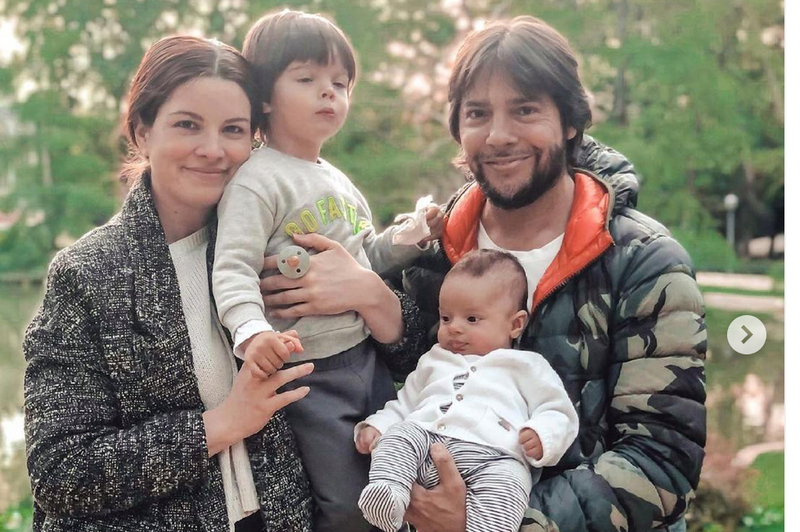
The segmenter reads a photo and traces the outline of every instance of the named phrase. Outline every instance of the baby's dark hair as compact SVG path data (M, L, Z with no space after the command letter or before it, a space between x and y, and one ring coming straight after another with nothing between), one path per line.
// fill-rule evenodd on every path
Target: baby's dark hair
M356 67L355 52L345 34L331 21L320 15L285 9L264 16L251 27L246 36L243 45L243 54L252 66L259 89L262 104L271 102L275 83L277 79L291 63L313 61L321 65L327 65L335 59L341 62L348 74L348 91L352 90L356 77ZM268 132L269 116L265 115L258 127L260 137L265 138Z
M506 286L505 294L515 302L516 310L523 310L527 311L528 285L525 271L515 256L508 252L490 249L478 249L465 254L452 268L447 275L467 275L474 278L482 277L488 274L496 275Z

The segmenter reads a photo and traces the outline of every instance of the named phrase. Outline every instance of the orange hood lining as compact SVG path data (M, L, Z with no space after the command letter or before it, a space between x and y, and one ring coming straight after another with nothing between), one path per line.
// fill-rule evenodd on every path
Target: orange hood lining
M607 225L611 203L611 195L606 185L588 174L576 173L574 195L573 201L561 248L541 279L535 290L531 312L535 310L542 301L560 285L590 264L614 243ZM451 264L455 264L464 254L477 248L477 241L479 224L486 198L475 182L457 201L446 218L442 240L443 248Z

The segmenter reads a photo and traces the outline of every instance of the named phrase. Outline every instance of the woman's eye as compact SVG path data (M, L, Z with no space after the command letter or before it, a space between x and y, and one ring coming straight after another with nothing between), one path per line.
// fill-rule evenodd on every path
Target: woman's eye
M297 81L301 83L309 83L313 81L313 79L309 77L301 77L303 78L299 78Z
M175 127L186 129L198 129L199 127L196 122L189 120L181 120L175 124Z
M244 133L244 129L240 126L230 125L223 130L227 133L239 134L243 134Z

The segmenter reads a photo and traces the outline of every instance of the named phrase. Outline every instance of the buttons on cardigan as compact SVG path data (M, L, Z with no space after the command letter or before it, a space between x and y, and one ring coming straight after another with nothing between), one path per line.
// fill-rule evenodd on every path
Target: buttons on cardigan
M475 371L476 373L477 369L475 366L471 366L470 369L470 371L474 373Z
M446 425L443 423L439 423L437 426L437 430L438 430L442 431L446 429Z
M462 401L464 397L463 396L462 394L457 394L455 397L457 401Z

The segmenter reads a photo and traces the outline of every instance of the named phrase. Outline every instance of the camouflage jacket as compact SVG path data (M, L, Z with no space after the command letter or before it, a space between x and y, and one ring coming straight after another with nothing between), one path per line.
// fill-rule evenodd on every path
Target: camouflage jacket
M519 347L541 353L559 373L580 417L580 434L558 465L543 471L542 480L534 486L521 531L600 532L643 532L675 522L684 514L697 486L705 445L704 366L706 339L703 304L688 255L661 224L635 210L638 185L631 165L624 157L587 139L578 163L595 171L576 169L575 198L561 249L536 289L530 321ZM468 183L449 201L447 227L441 241L403 275L403 311L406 322L406 338L391 350L418 352L434 341L440 283L453 262L477 245L477 225L485 199L476 184Z

